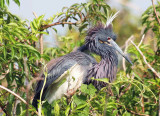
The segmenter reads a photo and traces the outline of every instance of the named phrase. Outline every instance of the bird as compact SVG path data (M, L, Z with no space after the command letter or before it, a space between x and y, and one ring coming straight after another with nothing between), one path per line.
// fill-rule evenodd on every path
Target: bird
M63 96L67 96L68 97L73 95L81 85L83 83L88 84L92 83L95 87L99 89L107 85L105 84L107 83L96 81L97 80L92 80L91 77L93 77L96 79L104 78L108 78L109 82L113 82L115 80L117 71L118 63L118 59L117 52L121 54L128 62L132 64L132 63L128 57L127 57L116 43L115 41L117 37L115 33L113 31L113 27L112 22L119 12L117 12L112 16L110 16L107 20L106 24L99 23L93 27L88 30L86 36L84 45L83 45L76 50L68 54L58 58L52 60L48 62L47 67L47 77L42 73L40 77L44 79L42 80L38 81L35 91L35 94L32 103L32 104L37 110L38 102L39 98L40 100L40 93L42 89L44 84L44 80L46 77L46 82L44 88L42 96L42 101L47 100L50 104L55 100L59 99ZM89 53L94 53L100 56L101 56L101 61L97 62L93 56Z

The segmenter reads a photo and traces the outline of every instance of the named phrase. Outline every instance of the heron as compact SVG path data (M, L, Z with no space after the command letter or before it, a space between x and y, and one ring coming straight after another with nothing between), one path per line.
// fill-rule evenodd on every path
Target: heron
M85 44L78 48L77 50L70 53L59 58L54 59L48 62L47 67L47 74L46 81L43 92L42 96L42 100L47 100L50 104L55 100L59 99L63 96L72 96L81 85L83 83L88 83L86 84L92 83L96 88L100 88L106 86L106 83L102 82L94 81L91 80L91 77L94 77L96 79L104 78L108 78L109 82L113 82L114 79L115 81L117 71L118 63L118 59L117 52L119 52L128 62L132 64L132 63L128 57L127 57L116 43L115 41L117 37L113 30L112 26L112 22L119 12L117 12L112 16L110 16L107 20L106 26L99 22L96 26L95 26L89 29L86 36L85 40ZM38 100L40 99L40 93L42 89L44 82L44 80L40 80L37 84L36 90L35 91L35 95L33 99L32 105L37 109ZM94 53L100 56L101 56L101 60L99 63L89 54L85 52L86 50L90 52L90 53ZM45 74L41 74L41 78L45 78Z

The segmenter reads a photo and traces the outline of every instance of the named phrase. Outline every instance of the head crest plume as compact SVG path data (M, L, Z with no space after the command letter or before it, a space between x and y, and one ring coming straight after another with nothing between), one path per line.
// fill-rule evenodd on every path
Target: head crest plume
M117 11L112 17L112 13L110 17L109 15L107 19L106 26L104 27L108 27L111 23L112 25L112 21L116 18L120 11Z

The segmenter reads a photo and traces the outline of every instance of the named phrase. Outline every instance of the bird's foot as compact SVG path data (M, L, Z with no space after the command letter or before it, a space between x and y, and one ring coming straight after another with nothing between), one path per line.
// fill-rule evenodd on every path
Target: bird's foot
M76 91L74 89L70 89L66 91L68 92L64 94L67 95L65 96L69 97L73 95Z

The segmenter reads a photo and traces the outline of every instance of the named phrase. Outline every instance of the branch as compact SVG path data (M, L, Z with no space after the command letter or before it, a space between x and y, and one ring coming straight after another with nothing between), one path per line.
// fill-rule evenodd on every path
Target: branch
M145 34L143 34L140 42L137 47L141 47L140 46L142 43L145 37Z
M34 14L35 18L39 18L38 17L34 11L33 12L33 16Z
M159 115L157 116L160 116L160 92L159 95L159 104L158 113Z
M142 114L138 113L131 110L125 107L126 110L131 113L136 115L143 116L148 116L150 115ZM124 106L120 105L118 106L122 107Z
M154 0L152 0L152 3L156 17L159 24L160 26L160 21L157 14L154 3Z
M129 41L135 38L134 37L132 34L132 37L131 35L125 43L125 48L124 53L126 54L128 47ZM122 63L122 64L124 71L126 71L125 58L123 56ZM128 78L128 75L127 76Z
M3 86L0 85L0 89L1 88L7 91L18 98L24 103L27 104L27 102L17 94Z
M142 56L145 63L151 70L159 79L160 77L160 76L151 65L147 62L146 58L143 54L141 50L140 50L138 46L136 46L134 42L131 40L131 42L135 47L141 55Z
M125 87L123 86L122 85L119 91L119 97L117 94L117 101L119 101L120 97L124 95L131 87L131 85L130 83L124 91L121 90Z
M42 56L43 53L43 34L40 34L39 42L40 46L40 52ZM42 59L41 57L41 61L42 63Z
M56 25L67 24L76 25L78 21L76 22L72 23L74 22L57 22L55 23L42 26L42 30L43 30Z

